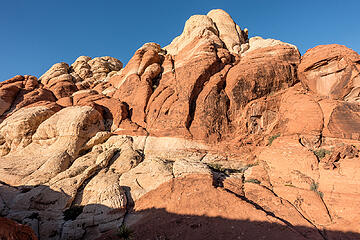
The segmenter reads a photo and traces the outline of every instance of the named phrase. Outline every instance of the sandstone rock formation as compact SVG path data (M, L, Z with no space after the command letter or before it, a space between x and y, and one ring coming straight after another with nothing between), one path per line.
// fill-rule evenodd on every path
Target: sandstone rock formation
M263 39L262 37L258 36L257 36L249 39L249 49L242 55L245 55L250 52L252 51L260 48L271 47L278 45L286 46L291 47L297 49L297 47L291 44L283 42L279 40L273 39Z
M4 218L0 218L0 238L2 239L23 240L37 240L37 238L32 230L29 226L25 226L17 223L11 220Z
M331 45L320 45L306 52L302 59L301 63L299 66L299 77L303 84L312 91L320 95L335 99L343 100L351 102L357 101L359 94L359 84L360 78L359 67L360 57L358 53L342 45L333 44Z
M96 86L99 80L104 80L109 75L113 75L122 68L122 63L118 60L114 58L110 57L99 57L92 59L89 57L81 56L70 66L65 63L58 63L53 65L46 73L42 75L39 79L43 85L51 90L54 94L57 99L70 96L70 95L78 90L85 89Z
M289 225L293 222L306 226L311 226L291 205L286 202L281 202L269 191L253 183L246 183L248 197L236 195L226 188L215 188L212 184L212 179L211 175L200 175L196 174L178 178L160 186L156 191L150 192L138 201L135 208L143 218L133 226L137 238L140 239L146 237L155 237L156 235L148 230L154 228L161 229L163 234L167 237L175 239L182 237L185 239L214 239L218 231L221 238L235 239L239 236L243 235L253 239L320 239L322 237L313 229L309 228L304 231L298 230L294 227L286 228L281 230L274 228L268 232L258 231L254 231L254 227L241 224L241 221L258 222L272 222L275 226L276 222L280 225L284 224L281 217L286 217ZM199 219L192 223L199 231L189 231L180 226L182 216L188 215L205 216L209 218ZM268 209L275 210L278 217L271 219L266 210L259 211L252 205L251 200L256 200L261 196L262 204ZM164 224L168 219L174 221L170 216L166 216L166 212L174 214L173 218L180 222L175 229L166 229ZM213 217L235 220L231 227L219 221L220 225L213 225L210 218ZM164 221L149 223L153 217L160 217L165 217ZM154 216L152 214L151 209L162 209L163 213L160 211ZM212 225L213 229L202 226L207 224ZM260 226L259 229L264 228Z
M0 121L18 109L28 106L43 105L48 105L57 108L56 104L54 103L56 99L52 93L52 92L47 89L42 88L41 84L39 84L37 78L33 76L22 76L18 75L6 81L0 83Z
M225 11L211 10L207 15L196 15L189 18L182 33L164 48L155 43L147 43L137 50L123 70L121 61L111 57L79 57L73 64L57 63L38 79L33 76L17 76L0 83L0 216L30 226L39 239L117 239L128 228L135 230L134 239L237 239L360 239L360 214L357 210L360 200L359 156L360 138L360 109L358 104L359 54L341 45L316 46L301 57L296 46L273 39L249 38L247 29L242 30Z

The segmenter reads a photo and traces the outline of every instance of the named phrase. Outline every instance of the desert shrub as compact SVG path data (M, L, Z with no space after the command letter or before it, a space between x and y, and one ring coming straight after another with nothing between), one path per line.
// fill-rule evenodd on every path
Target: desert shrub
M316 155L318 159L321 159L325 157L326 155L332 153L328 150L324 149L319 149L317 150L313 150L313 153Z
M247 183L251 183L260 184L261 182L259 180L255 179L248 179L243 182Z
M132 239L133 231L130 229L124 224L122 224L118 229L116 234L119 238L124 240L128 240Z
M310 190L313 191L317 191L318 189L318 183L312 182L310 186Z
M276 138L280 137L280 133L277 134L272 136L268 138L268 144L270 147L272 143Z
M312 182L310 186L310 190L313 191L318 194L322 199L323 197L323 193L320 191L318 189L319 186L318 183Z

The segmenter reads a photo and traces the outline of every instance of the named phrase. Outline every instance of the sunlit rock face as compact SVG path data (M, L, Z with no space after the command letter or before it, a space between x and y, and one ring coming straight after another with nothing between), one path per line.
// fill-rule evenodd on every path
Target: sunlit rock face
M360 55L354 51L342 45L333 44L331 45L321 45L307 51L303 57L299 69L299 77L302 83L313 92L333 99L344 100L350 102L357 102L359 97L360 69Z
M164 48L155 43L146 43L138 49L125 68L116 58L80 56L73 64L57 63L39 78L19 75L0 83L0 215L7 218L2 221L13 226L4 232L0 223L0 238L23 228L15 222L30 226L25 232L42 239L118 239L120 232L129 228L135 230L132 237L136 239L235 239L239 237L249 239L359 239L360 215L356 210L360 202L359 152L360 110L358 103L359 55L347 47L338 45L325 45L310 49L302 58L296 46L273 39L248 38L248 29L242 30L226 12L216 9L205 15L194 15L187 20L182 33Z

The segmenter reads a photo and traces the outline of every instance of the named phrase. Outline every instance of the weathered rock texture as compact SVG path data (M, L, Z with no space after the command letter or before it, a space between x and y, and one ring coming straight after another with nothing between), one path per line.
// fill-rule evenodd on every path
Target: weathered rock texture
M189 18L181 35L164 48L155 43L146 43L138 50L123 69L120 61L111 57L79 57L73 64L57 63L38 79L32 76L16 76L0 84L0 215L31 227L39 239L116 239L125 225L135 230L134 239L237 239L335 239L360 239L360 214L357 210L360 203L359 152L360 143L359 70L359 54L339 44L311 48L302 58L296 46L273 39L248 38L247 29L241 30L228 14L221 10L212 10L206 15L196 15Z
M29 226L25 226L17 223L9 219L4 218L0 217L0 237L1 239L22 240L36 240L38 239L35 235L31 228Z
M299 66L299 77L304 85L312 91L322 96L325 96L334 99L343 100L351 102L358 101L360 89L359 90L360 76L360 57L358 53L342 45L333 44L331 45L324 45L318 46L308 51L303 57L300 65Z

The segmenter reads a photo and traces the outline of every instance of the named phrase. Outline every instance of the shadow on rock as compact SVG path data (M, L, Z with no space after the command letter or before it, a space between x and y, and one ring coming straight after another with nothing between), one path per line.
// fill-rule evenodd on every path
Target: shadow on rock
M172 213L164 208L157 208L151 207L140 210L136 208L130 212L123 208L115 209L101 204L73 205L68 207L67 203L71 200L69 196L62 192L55 191L44 185L34 186L22 186L14 187L0 182L0 215L31 227L39 239L158 239L277 239L360 239L360 233L351 232L331 231L327 230L318 234L314 235L314 229L303 226L290 226L277 221L273 217L262 213L267 221L254 221L251 212L242 207L241 202L237 208L244 210L242 219L230 219L219 216L214 216L214 211L208 207L203 211L209 214L199 215L199 209L194 210L190 203L189 207L183 206L185 212L197 214L182 214ZM0 239L12 239L6 225L1 224L0 229ZM220 207L213 205L216 212L221 211ZM164 199L164 201L171 201L176 203L176 199ZM152 195L145 195L145 199ZM209 206L208 203L202 206Z
M267 239L282 239L286 240L293 239L314 239L300 234L297 232L307 232L306 227L296 226L292 229L277 223L229 219L218 217L214 217L174 214L168 212L164 209L157 209L153 208L131 214L127 220L129 229L132 233L132 239L150 240L183 239L193 240L206 239ZM360 233L333 231L327 231L323 239L360 239ZM108 240L119 239L119 231L113 230L105 234L97 240Z
M100 236L105 232L117 228L122 225L126 210L125 208L114 209L101 204L88 204L84 206L72 203L72 198L63 192L55 191L44 185L32 186L20 186L14 187L0 182L0 217L4 217L15 221L21 224L30 226L39 239L93 239ZM6 225L0 225L0 239L12 239ZM23 238L13 238L17 240Z

